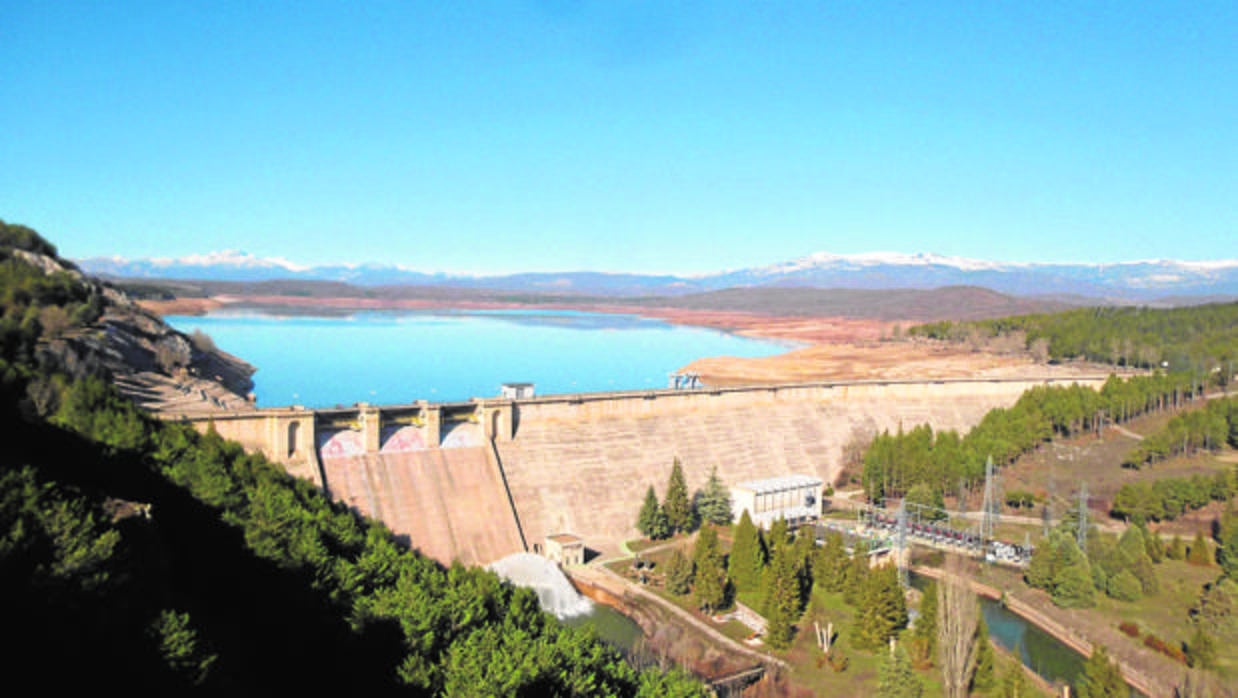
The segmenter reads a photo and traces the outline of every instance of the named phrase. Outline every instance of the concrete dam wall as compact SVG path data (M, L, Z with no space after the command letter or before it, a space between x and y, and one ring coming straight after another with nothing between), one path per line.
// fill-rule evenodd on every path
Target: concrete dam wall
M479 435L445 443L441 448L425 448L414 428L406 427L384 441L378 453L367 453L350 430L328 434L319 450L328 495L366 515L381 520L412 547L445 563L457 558L467 564L484 564L507 554L524 549L492 448ZM456 427L457 433L480 431L463 425Z
M872 433L929 423L935 430L971 428L992 408L1011 406L1025 390L1035 385L1077 383L1099 389L1104 376L1063 379L895 381L779 385L742 388L588 394L522 399L475 399L467 403L358 407L340 410L273 409L221 415L199 421L285 465L291 473L311 479L336 499L367 515L381 519L412 546L441 561L483 564L541 542L549 534L568 532L582 536L591 547L606 547L636 535L633 524L649 485L662 497L673 459L680 459L690 491L702 487L713 467L728 486L748 480L795 473L815 474L831 482L841 470L842 450L856 429Z

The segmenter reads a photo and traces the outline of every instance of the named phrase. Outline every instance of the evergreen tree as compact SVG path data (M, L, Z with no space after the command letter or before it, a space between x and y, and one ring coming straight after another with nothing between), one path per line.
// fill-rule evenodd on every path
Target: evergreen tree
M1076 688L1076 695L1080 698L1126 698L1129 694L1129 689L1123 681L1120 669L1116 662L1111 661L1104 647L1098 645L1084 665L1083 673Z
M773 554L778 547L782 545L791 543L791 532L787 522L784 518L780 517L771 524L768 534L765 538L771 560Z
M812 566L816 545L812 529L805 528L800 530L791 546L791 550L799 589L799 602L797 615L804 610L811 594L813 579Z
M784 649L790 646L794 631L793 625L798 618L799 598L799 584L796 574L793 552L790 546L784 545L774 550L770 565L765 572L763 588L765 603L764 610L767 622L766 633L766 643L776 649Z
M1232 636L1238 629L1238 584L1228 577L1220 577L1215 581L1206 585L1197 602L1190 612L1192 622L1212 633Z
M1002 677L998 689L998 695L1002 698L1028 698L1036 694L1033 690L1023 668L1021 661L1012 661ZM1015 657L1019 657L1021 653L1016 646Z
M825 543L814 551L815 558L812 565L814 583L823 590L829 592L841 592L846 582L848 560L845 548L845 542L841 533L836 531L830 531L826 534Z
M1218 535L1219 546L1216 555L1217 561L1225 575L1232 579L1238 579L1238 519L1231 515L1227 515L1224 519Z
M1171 560L1184 560L1186 555L1185 545L1182 539L1178 534L1174 534L1166 551L1166 557Z
M725 603L727 591L726 584L726 573L718 542L717 531L711 526L704 526L698 535L693 553L693 561L695 569L695 597L699 606L709 614Z
M717 469L715 465L705 486L697 498L697 512L702 522L707 522L719 525L729 525L733 522L732 501L729 490L725 486L717 474Z
M904 502L908 504L915 504L924 507L922 518L935 521L946 518L944 507L944 501L940 490L932 489L926 482L919 482L911 487L904 497Z
M863 540L857 540L847 567L847 575L843 591L844 602L857 607L861 603L867 579L871 572L869 565L867 545Z
M930 666L934 662L936 655L938 631L938 597L936 581L929 579L921 595L919 613L912 631L912 655L916 663L921 666Z
M766 563L765 553L759 530L752 522L747 509L742 512L739 522L733 528L733 542L728 561L728 573L736 589L740 591L754 591L760 589L761 575Z
M1187 642L1186 653L1189 665L1194 668L1201 669L1209 669L1214 668L1218 649L1216 641L1204 628L1197 627Z
M659 540L669 538L672 534L672 530L666 514L662 507L658 506L655 510L655 512L649 534L650 539Z
M672 553L666 564L666 586L668 591L676 595L683 595L689 592L694 579L694 563L684 555L680 549L676 548Z
M1197 531L1186 557L1187 562L1194 565L1203 566L1209 566L1212 561L1212 555L1207 542L1202 532Z
M672 533L691 531L693 524L693 513L681 464L678 458L674 458L673 464L662 508L664 512Z
M899 582L897 568L893 565L884 565L875 569L868 575L864 585L863 595L854 622L854 641L857 646L870 649L877 649L884 645L898 630L906 626L908 617L904 592Z
M995 654L991 644L987 623L982 612L978 620L975 636L975 640L977 644L976 655L976 664L972 679L971 686L974 691L987 692L995 685Z
M1096 603L1094 582L1086 558L1064 567L1056 576L1052 598L1055 604L1064 608L1090 608Z
M1057 530L1053 530L1034 549L1024 575L1025 581L1032 587L1052 592L1055 578L1058 572L1061 556L1059 552L1062 536Z
M923 682L913 669L912 663L906 651L901 645L897 645L892 652L888 654L880 666L878 676L879 680L878 693L879 698L921 698L924 692Z
M1146 528L1146 524L1142 524L1141 529L1146 546L1145 551L1150 559L1154 564L1158 564L1162 562L1166 555L1166 547L1164 541L1159 534L1151 531Z
M1139 600L1143 595L1141 586L1138 579L1128 570L1122 570L1107 581L1106 592L1108 596L1121 601L1131 602Z
M651 484L647 491L644 502L640 510L637 521L636 526L641 535L648 538L654 538L655 524L659 508L659 504L653 487Z

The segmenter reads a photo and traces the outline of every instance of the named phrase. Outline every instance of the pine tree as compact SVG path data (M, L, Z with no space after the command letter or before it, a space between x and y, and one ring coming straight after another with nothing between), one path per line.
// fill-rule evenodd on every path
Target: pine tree
M1061 535L1054 531L1034 548L1031 558L1024 574L1024 579L1031 587L1052 592L1054 580L1057 573L1058 557L1058 543Z
M1186 650L1187 659L1190 666L1197 669L1210 669L1214 667L1218 650L1216 640L1202 628L1197 627L1187 643Z
M1178 534L1175 533L1166 551L1166 557L1171 560L1184 560L1186 555L1185 545L1182 539Z
M791 533L787 522L784 518L780 517L771 524L768 534L765 537L771 559L774 552L779 546L791 543Z
M1086 559L1082 559L1063 568L1056 576L1052 595L1052 599L1055 604L1064 608L1089 608L1095 605L1096 599L1094 582Z
M659 540L671 537L672 530L664 510L661 506L658 506L655 511L649 535L650 539Z
M908 617L904 592L899 582L897 568L893 565L885 565L875 569L867 576L856 616L854 622L854 643L861 648L877 649L884 645L896 631L906 626Z
M728 562L728 573L736 589L740 591L754 591L760 589L761 574L766 562L765 554L759 531L752 521L746 508L742 513L739 521L734 527L734 540Z
M920 698L924 692L924 686L919 676L914 672L912 664L905 649L901 645L897 645L893 652L889 653L879 667L879 675L878 694L879 698Z
M666 564L666 584L667 590L676 595L685 595L691 590L694 574L693 562L684 555L680 549L676 548L672 553Z
M1142 531L1145 542L1145 551L1154 564L1158 564L1162 562L1166 555L1166 547L1164 541L1159 534L1148 530L1145 523L1142 528Z
M665 514L672 532L685 532L692 529L693 519L693 514L686 484L679 459L675 457L673 464L662 508Z
M1218 537L1219 544L1216 555L1216 559L1224 574L1231 578L1238 578L1238 518L1227 514L1222 521ZM1238 418L1234 423L1238 427Z
M866 581L871 572L869 565L867 546L863 540L857 540L847 567L847 576L843 591L844 602L857 607L863 598L863 593L866 585Z
M698 535L693 553L693 561L695 569L694 585L695 597L699 606L708 613L722 606L726 598L726 573L718 542L716 529L711 526L704 526Z
M976 655L977 659L971 685L974 691L987 692L993 687L995 680L995 655L990 640L988 626L982 612L978 620L975 636L975 640L977 644Z
M771 562L763 577L763 586L765 605L764 612L767 620L766 635L766 643L776 649L784 649L790 646L794 631L793 623L799 618L797 612L799 605L799 585L796 575L793 553L790 547L785 544L773 552Z
M1126 698L1129 694L1129 689L1125 684L1122 678L1120 669L1116 663L1110 660L1104 647L1098 645L1084 665L1084 669L1079 683L1076 687L1076 695L1080 698Z
M1207 542L1202 533L1198 530L1186 556L1187 562L1194 565L1203 566L1209 566L1212 561L1212 556Z
M806 528L800 530L791 546L791 550L799 589L799 602L798 611L802 613L811 594L813 579L812 565L816 547L815 538L811 529Z
M836 531L829 531L826 536L824 544L816 549L812 566L815 584L824 591L831 592L840 592L845 584L847 576L847 568L848 560L845 548L845 542L841 533Z
M1003 675L999 685L998 695L1002 698L1028 698L1035 695L1028 680L1021 662L1017 660L1011 662L1007 670ZM1020 656L1020 650L1014 653L1016 658Z
M729 490L725 486L717 474L717 468L715 465L705 486L697 498L697 513L702 521L720 525L729 525L733 522L732 501Z
M647 491L644 502L638 516L636 526L641 535L648 538L654 538L653 532L658 511L659 505L653 486L651 484Z
M938 603L936 582L930 579L926 584L921 595L919 613L912 631L912 656L918 666L930 666L935 661L937 645L938 625Z

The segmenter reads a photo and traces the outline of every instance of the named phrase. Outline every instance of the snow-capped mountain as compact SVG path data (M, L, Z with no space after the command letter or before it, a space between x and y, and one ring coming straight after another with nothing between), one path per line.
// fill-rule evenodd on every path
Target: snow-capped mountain
M497 276L469 276L422 272L400 266L383 264L306 266L282 259L268 259L233 251L170 259L91 258L77 261L89 273L124 278L233 281L312 280L345 282L361 286L412 285L615 296L673 295L735 287L799 287L856 289L925 289L949 286L978 286L1013 295L1081 296L1109 302L1148 302L1167 297L1238 298L1238 259L1209 261L1150 260L1099 264L1061 263L1010 263L930 254L876 253L844 255L822 252L781 263L690 277L589 272L561 273L527 273Z

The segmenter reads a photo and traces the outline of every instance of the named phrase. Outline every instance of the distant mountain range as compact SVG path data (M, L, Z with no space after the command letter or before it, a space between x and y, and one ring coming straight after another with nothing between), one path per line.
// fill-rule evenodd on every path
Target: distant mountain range
M84 271L100 276L130 279L254 282L279 280L342 282L358 286L413 286L614 297L675 296L734 288L927 289L955 286L983 287L1011 295L1052 298L1074 303L1082 302L1179 304L1238 298L1238 259L1200 262L1157 260L1099 264L1009 263L925 254L874 253L854 255L819 253L779 264L691 276L588 272L535 272L490 276L454 275L424 272L384 264L306 266L280 259L265 259L234 251L173 259L88 258L76 261Z

